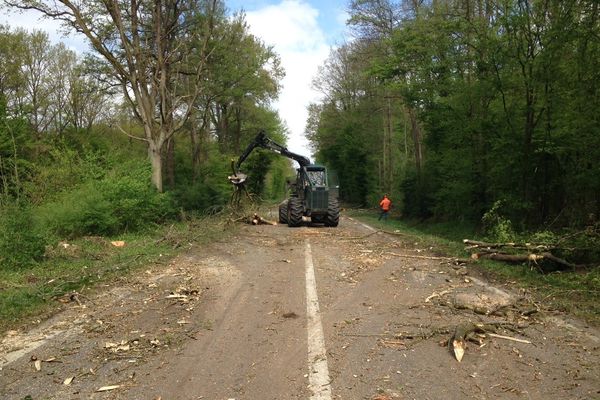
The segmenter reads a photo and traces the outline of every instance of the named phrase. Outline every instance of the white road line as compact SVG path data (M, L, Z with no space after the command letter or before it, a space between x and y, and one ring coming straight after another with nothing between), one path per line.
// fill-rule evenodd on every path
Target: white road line
M359 224L371 231L376 231L378 230L374 228L361 222L359 222Z
M308 336L308 367L309 389L311 393L310 400L331 400L331 390L325 345L318 300L315 276L310 243L306 239L305 255L306 277L307 328Z
M377 231L378 230L374 228L361 222L357 221L356 221L351 217L345 217L348 219L353 222L363 226L364 227L369 230L373 231Z

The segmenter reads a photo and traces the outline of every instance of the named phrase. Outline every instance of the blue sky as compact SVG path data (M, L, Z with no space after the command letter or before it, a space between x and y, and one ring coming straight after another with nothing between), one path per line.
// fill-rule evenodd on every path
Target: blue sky
M342 38L345 27L346 10L349 0L325 0L321 1L315 0L298 0L297 3L303 3L318 11L317 21L319 26L324 32L328 44L334 45ZM260 11L269 6L274 6L281 7L284 1L280 0L276 1L272 0L226 0L226 4L231 11L238 11L242 9L248 12L255 12Z
M266 45L272 46L280 56L287 74L282 83L283 87L279 99L273 104L288 127L288 146L292 151L305 155L310 155L307 143L303 135L306 121L308 103L319 100L319 95L311 89L311 81L329 54L332 47L341 44L345 39L345 27L347 0L320 1L316 0L225 0L230 12L244 10L252 33L263 40ZM7 24L13 27L22 27L28 30L37 29L47 31L52 41L65 43L68 47L81 53L87 50L87 45L82 37L71 35L64 37L59 31L59 23L46 19L41 19L33 12L20 14L10 13L0 8L0 24Z

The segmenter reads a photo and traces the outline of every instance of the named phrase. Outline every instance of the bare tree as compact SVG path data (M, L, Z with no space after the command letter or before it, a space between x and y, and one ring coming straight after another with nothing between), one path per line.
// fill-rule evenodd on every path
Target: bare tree
M29 120L38 141L42 134L47 131L53 121L54 117L50 103L49 93L50 87L48 80L48 73L52 63L52 48L48 36L45 32L38 31L34 31L27 39L25 43L25 50L22 70L25 83L25 94L30 105Z

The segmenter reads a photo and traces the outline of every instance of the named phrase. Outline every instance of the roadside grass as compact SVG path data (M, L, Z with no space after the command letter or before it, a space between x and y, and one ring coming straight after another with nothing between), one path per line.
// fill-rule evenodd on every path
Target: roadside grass
M194 218L170 225L148 227L142 232L125 234L110 238L97 236L83 237L72 241L56 243L46 249L46 257L43 261L29 268L8 271L0 269L0 333L21 327L31 322L49 315L59 309L61 304L60 300L75 292L85 297L103 285L107 285L143 268L166 264L179 253L193 246L213 241L228 234L231 227L223 225L218 216L200 219ZM125 241L124 247L115 247L111 241Z
M525 264L510 264L489 260L480 260L468 265L487 278L528 290L536 301L546 309L550 311L554 310L564 312L581 319L595 326L600 326L600 266L582 271L559 271L542 274L533 266ZM389 217L387 222L379 221L377 211L359 210L347 210L346 214L362 221L376 228L391 231L411 238L421 246L432 247L435 251L452 257L467 258L471 255L464 248L462 239L482 240L475 227L466 224L454 223L413 223L396 219Z

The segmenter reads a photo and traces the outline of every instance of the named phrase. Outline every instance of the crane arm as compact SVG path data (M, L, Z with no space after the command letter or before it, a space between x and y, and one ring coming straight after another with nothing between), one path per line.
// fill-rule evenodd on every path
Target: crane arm
M265 131L260 131L254 140L250 143L242 154L238 159L235 165L235 174L237 172L244 161L256 147L259 147L271 150L286 157L295 160L302 167L311 164L310 159L304 156L291 152L285 147L275 142L266 135Z

